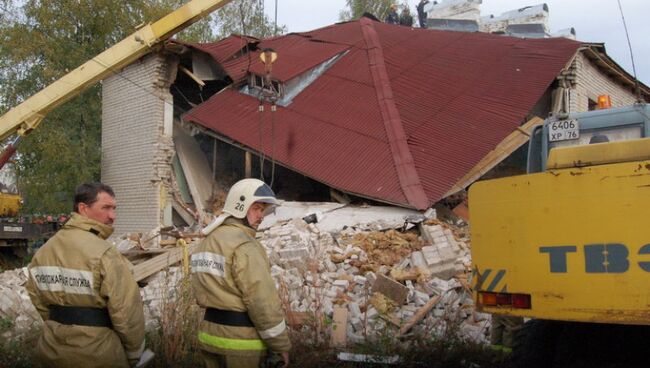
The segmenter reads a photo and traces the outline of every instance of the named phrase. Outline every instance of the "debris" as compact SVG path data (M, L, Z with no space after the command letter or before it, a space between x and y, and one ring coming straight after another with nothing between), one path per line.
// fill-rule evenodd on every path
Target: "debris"
M409 291L407 287L396 281L390 278L380 274L377 275L377 279L372 287L372 293L380 293L384 295L397 303L397 305L401 305L405 303Z
M345 352L340 352L337 356L339 360L343 361L360 362L370 363L385 364L397 364L399 361L399 356L394 355L392 356L383 356L363 354L357 354Z
M287 323L295 329L312 328L324 332L325 321L332 320L336 326L331 332L331 342L342 345L363 342L370 336L387 328L395 329L396 334L405 334L410 331L431 333L441 337L449 330L448 326L461 326L457 331L462 337L476 341L486 341L491 316L475 312L467 279L470 260L466 224L427 219L410 231L400 231L401 225L381 232L382 224L366 221L364 226L350 226L329 232L318 226L329 216L345 209L336 204L324 204L330 211L314 203L301 206L295 218L282 218L256 235L268 253L271 264L271 274L282 287L286 298ZM164 307L177 296L177 287L185 274L181 267L169 267L183 261L183 248L152 248L160 245L198 236L196 230L154 229L145 235L133 234L123 237L120 243L126 250L123 254L131 261L135 279L147 283L141 290L145 311L145 323L148 331L158 328ZM0 273L0 317L16 321L11 331L1 337L21 336L41 323L40 317L31 304L23 286L14 287L15 279ZM321 218L317 223L308 224L300 217L307 211ZM187 246L187 256L196 245L196 241ZM18 278L21 285L28 279L24 275ZM364 209L349 207L349 213Z
M452 212L457 216L466 222L469 222L470 217L469 209L467 205L467 200L465 199L459 204L455 207L453 208Z
M379 292L373 292L373 294L369 301L370 304L376 309L377 313L383 315L387 315L395 309L396 305L395 301L386 297L385 295Z
M26 338L34 328L41 328L42 320L39 314L31 302L27 291L24 287L28 278L28 269L25 267L17 269L6 271L0 274L0 320L12 324L4 329L0 330L0 338L7 341L14 340L20 340Z
M346 308L336 306L333 310L333 318L331 338L331 345L335 347L343 347L347 345L347 334L348 312ZM358 318L357 316L352 318Z
M440 296L435 296L429 300L424 306L420 308L414 316L405 324L400 328L399 335L402 335L406 333L416 324L421 321L440 300Z
M157 255L150 259L134 266L133 265L132 272L136 281L139 281L183 260L184 256L184 249L181 247L177 247L169 250L164 253ZM195 242L187 246L188 255L191 254L197 243Z
M195 139L178 124L173 129L173 137L175 148L195 206L202 219L209 216L207 210L208 202L212 197L212 171L205 156L200 149Z

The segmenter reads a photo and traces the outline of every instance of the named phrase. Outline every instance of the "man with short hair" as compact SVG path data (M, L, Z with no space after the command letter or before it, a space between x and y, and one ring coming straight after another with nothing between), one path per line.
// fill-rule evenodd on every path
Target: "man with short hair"
M32 302L44 321L43 330L36 347L38 357L47 367L128 367L137 363L144 349L144 322L143 307L138 286L133 278L126 261L106 239L112 234L115 217L116 204L114 192L109 186L101 183L85 183L76 188L74 200L74 212L63 228L42 246L34 256L29 266L29 277L26 287Z
M199 328L198 338L207 368L257 368L264 360L268 352L281 354L285 368L289 363L290 344L283 312L274 281L270 273L270 266L265 249L255 238L256 230L271 207L277 204L274 193L268 185L258 179L244 179L234 184L228 193L221 216L205 229L206 237L192 255L192 284L198 304L207 309Z

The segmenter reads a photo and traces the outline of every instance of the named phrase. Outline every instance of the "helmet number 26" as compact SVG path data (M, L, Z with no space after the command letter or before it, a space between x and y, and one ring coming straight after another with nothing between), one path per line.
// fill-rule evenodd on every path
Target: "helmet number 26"
M244 208L244 204L240 202L237 202L235 206L235 209L238 211L242 211L243 213Z

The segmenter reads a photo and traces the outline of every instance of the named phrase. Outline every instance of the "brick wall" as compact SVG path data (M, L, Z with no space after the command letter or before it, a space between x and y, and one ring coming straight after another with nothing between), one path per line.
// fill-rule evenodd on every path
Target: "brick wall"
M598 95L605 94L610 96L612 103L612 107L618 107L632 104L636 101L633 91L629 88L624 87L613 78L608 76L600 69L581 53L578 54L572 66L575 68L576 82L570 93L570 112L581 112L588 111L588 100L597 101Z
M165 213L170 211L167 189L169 187L171 158L174 153L171 128L173 99L169 91L169 85L174 78L175 64L164 56L159 54L151 54L125 68L119 73L107 78L103 82L102 95L102 152L101 175L103 182L112 186L116 193L117 203L116 235L128 232L146 232L162 224Z

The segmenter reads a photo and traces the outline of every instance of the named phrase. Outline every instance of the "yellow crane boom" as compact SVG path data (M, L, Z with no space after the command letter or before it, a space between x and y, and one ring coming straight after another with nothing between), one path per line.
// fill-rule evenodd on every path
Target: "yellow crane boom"
M83 90L148 53L154 45L158 44L219 8L232 0L192 0L180 8L170 13L154 23L146 25L115 45L101 53L38 92L0 117L0 141L15 133L21 136L25 135L35 129L45 116L51 111L75 96Z

